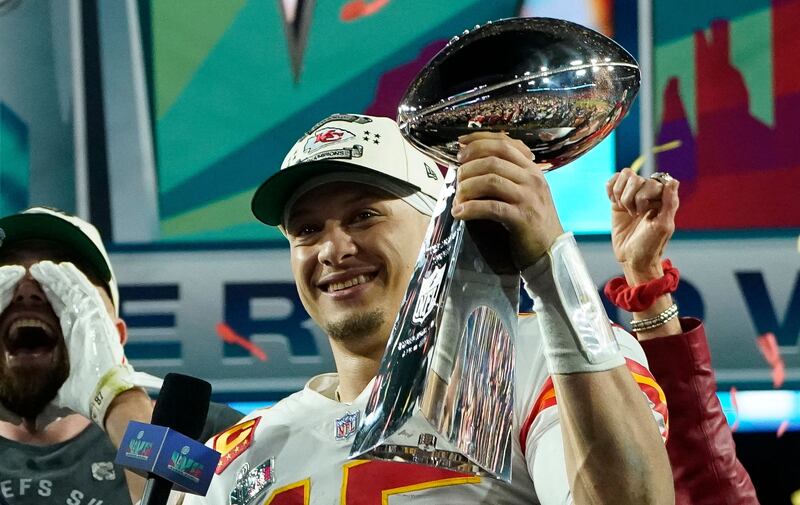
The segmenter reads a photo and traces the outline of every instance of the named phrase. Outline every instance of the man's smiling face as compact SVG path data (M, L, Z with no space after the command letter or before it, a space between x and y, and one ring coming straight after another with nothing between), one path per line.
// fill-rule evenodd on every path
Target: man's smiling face
M384 347L410 279L429 219L402 200L371 186L352 183L331 183L312 190L301 197L290 209L285 229L291 248L291 264L300 298L309 314L332 338L355 345L365 350Z

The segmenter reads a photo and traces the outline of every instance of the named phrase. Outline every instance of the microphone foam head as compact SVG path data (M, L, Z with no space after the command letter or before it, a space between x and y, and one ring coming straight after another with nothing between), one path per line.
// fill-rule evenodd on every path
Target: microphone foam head
M172 373L166 375L155 405L152 417L151 424L167 427L194 439L198 439L202 433L207 416L211 394L211 385L206 381L190 376Z

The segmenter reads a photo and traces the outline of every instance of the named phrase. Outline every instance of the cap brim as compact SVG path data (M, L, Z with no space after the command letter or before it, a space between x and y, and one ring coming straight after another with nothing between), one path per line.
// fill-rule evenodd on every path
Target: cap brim
M89 238L77 227L61 218L43 213L30 213L12 215L0 219L0 227L5 235L0 246L1 250L23 240L50 240L63 246L79 258L87 262L103 282L110 283L113 276L103 255Z
M383 177L415 189L420 189L408 182L381 172L358 165L340 161L322 160L297 164L275 173L262 183L256 191L251 202L251 211L259 221L272 226L277 226L281 224L286 204L299 187L316 176L338 173L356 173L373 175L377 178Z

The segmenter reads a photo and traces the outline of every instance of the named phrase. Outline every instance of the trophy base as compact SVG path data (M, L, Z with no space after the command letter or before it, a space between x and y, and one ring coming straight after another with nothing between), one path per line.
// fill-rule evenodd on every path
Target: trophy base
M385 444L377 447L368 453L361 456L367 458L432 466L462 473L475 475L492 476L479 466L472 462L465 456L456 452L430 447L412 446L392 444ZM434 445L436 437L430 434L420 435L420 440L427 436L432 437Z

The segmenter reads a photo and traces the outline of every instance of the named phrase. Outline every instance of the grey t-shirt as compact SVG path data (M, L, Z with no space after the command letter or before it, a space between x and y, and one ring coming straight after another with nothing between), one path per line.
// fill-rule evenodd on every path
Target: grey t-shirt
M10 505L127 505L131 503L123 469L113 463L116 456L116 450L104 432L93 424L72 440L49 446L35 446L23 444L0 437L0 505L4 500ZM215 434L237 423L244 415L224 405L211 403L201 439L203 443Z

